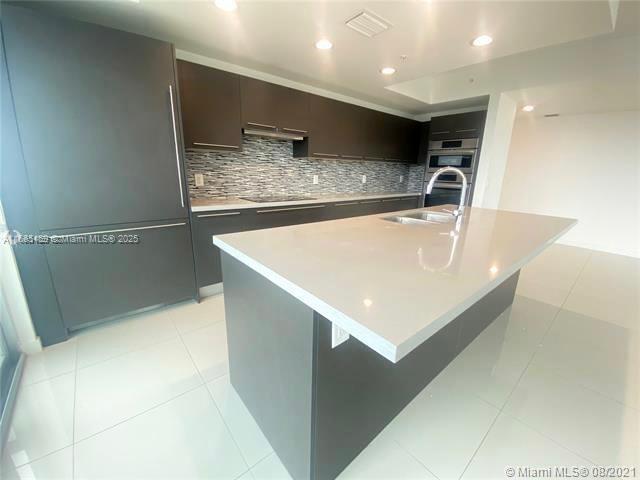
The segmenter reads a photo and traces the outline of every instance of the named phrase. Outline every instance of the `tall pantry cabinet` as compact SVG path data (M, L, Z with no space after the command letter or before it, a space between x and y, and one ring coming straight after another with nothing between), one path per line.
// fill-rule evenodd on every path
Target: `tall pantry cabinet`
M94 322L147 308L196 297L188 198L183 161L174 49L169 43L92 24L42 15L24 8L3 5L1 21L5 58L21 149L20 155L12 155L2 161L22 165L15 169L15 179L28 185L33 206L31 218L35 231L21 233L65 235L69 242L44 245L45 255L64 328L68 331ZM9 226L21 224L24 220L11 215L13 198L4 198ZM83 238L93 240L89 243L70 241ZM33 318L36 325L45 319Z

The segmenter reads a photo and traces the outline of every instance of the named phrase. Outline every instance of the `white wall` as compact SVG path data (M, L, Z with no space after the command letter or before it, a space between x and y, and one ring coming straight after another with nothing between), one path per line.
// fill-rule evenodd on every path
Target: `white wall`
M480 156L477 162L477 168L472 205L487 208L498 209L502 186L502 181L507 163L509 150L516 111L516 103L507 93L497 93L490 96L485 125Z
M501 209L578 218L578 224L559 241L562 243L638 257L640 253L640 111L627 111L546 118L537 116L519 115L515 121L499 207Z

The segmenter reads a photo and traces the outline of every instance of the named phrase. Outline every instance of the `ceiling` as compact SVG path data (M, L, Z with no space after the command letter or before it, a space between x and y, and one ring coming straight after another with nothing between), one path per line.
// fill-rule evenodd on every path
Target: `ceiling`
M424 88L430 88L427 80L472 66L484 65L492 60L591 37L639 32L638 2L619 2L618 25L613 29L609 2L596 0L584 1L421 1L371 2L345 1L238 1L238 9L233 12L221 11L211 1L110 0L106 1L51 1L28 4L65 15L171 41L179 49L248 68L413 115L486 104L486 92L465 97L430 96L428 91L409 92L395 86L422 79ZM373 38L364 37L343 25L346 20L364 9L373 12L393 24L389 30ZM470 41L479 34L490 34L495 40L491 46L480 48L471 46ZM323 37L329 38L335 46L332 50L322 51L314 47L315 41ZM397 74L387 77L378 73L381 66L395 66Z

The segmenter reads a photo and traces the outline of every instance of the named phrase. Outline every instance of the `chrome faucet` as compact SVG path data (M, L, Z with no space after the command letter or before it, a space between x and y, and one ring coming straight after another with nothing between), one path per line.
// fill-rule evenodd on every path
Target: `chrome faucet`
M436 171L431 178L427 186L426 190L426 194L431 194L433 188L437 178L442 174L448 172L453 172L459 175L462 179L462 185L460 201L458 208L452 214L457 217L462 215L464 207L464 201L465 201L468 184L465 174L460 170L456 168L452 167L445 167Z

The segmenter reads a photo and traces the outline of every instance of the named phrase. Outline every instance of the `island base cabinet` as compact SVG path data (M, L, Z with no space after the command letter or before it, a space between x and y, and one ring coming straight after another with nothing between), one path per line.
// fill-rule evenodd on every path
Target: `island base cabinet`
M196 297L194 266L189 225L185 219L159 225L125 226L108 231L98 228L93 232L84 231L70 234L65 243L47 245L46 254L55 286L56 293L66 328L71 330L100 321L138 311L150 307L169 304Z
M223 252L222 263L225 280L225 306L231 383L253 416L291 476L295 479L327 480L336 478L349 464L421 390L428 384L478 335L513 302L519 271L513 275L396 363L391 362L353 337L333 349L331 345L332 325L330 321L234 258Z

